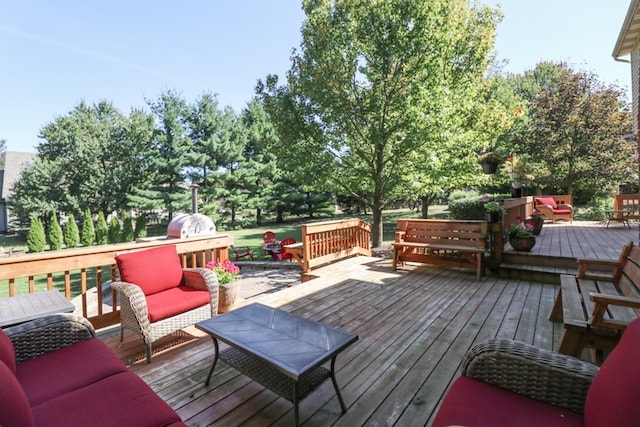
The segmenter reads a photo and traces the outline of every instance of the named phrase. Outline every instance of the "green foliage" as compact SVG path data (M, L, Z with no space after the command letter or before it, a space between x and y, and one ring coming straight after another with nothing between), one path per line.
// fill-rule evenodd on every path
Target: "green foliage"
M122 242L130 242L134 240L134 232L132 219L130 214L127 211L124 215L122 229Z
M40 219L34 216L31 220L29 231L27 237L27 246L29 252L43 252L46 244L45 232L44 227Z
M143 238L147 236L146 222L146 218L144 214L139 214L136 218L135 225L135 233L134 237L135 239L139 238Z
M489 63L498 15L494 10L463 0L391 0L365 1L337 0L329 2L303 2L306 18L303 25L301 49L292 54L292 64L285 87L278 87L277 77L271 76L257 86L271 116L276 118L281 142L279 152L286 153L286 169L292 174L291 179L321 190L357 197L373 211L372 245L379 246L382 240L382 210L404 197L425 197L456 186L459 175L469 176L469 140L461 139L463 119L477 100L478 88Z
M109 243L117 243L121 242L121 238L122 238L120 222L117 216L113 215L109 223L108 232L108 239Z
M510 197L511 195L493 194L491 195L482 195L484 196L474 195L467 198L463 198L449 201L449 212L452 219L461 220L465 219L478 220L482 220L486 219L487 210L485 204L505 199Z
M104 214L101 210L98 215L98 219L96 227L96 243L99 245L103 245L109 243L108 234L108 228Z
M73 214L71 213L68 217L67 223L65 227L64 234L64 240L66 248L74 248L78 246L80 241L79 230Z
M595 197L590 200L585 208L581 210L580 220L604 221L606 218L605 210L609 210L613 208L614 201L612 197L608 196L609 197ZM576 214L575 217L579 217Z
M49 246L51 250L58 250L62 248L63 242L63 234L62 229L59 223L58 217L55 211L51 213L51 218L49 227Z
M478 191L474 190L455 190L450 193L448 200L449 202L467 198L475 198L480 197L480 195Z
M96 239L96 235L95 228L93 222L91 213L89 209L87 209L84 216L83 220L81 236L81 241L83 246L89 246L93 245Z

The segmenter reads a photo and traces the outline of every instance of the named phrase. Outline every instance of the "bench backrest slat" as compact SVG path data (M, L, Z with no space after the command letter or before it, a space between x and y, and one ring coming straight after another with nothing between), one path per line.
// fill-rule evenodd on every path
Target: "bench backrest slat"
M640 298L640 247L636 246L633 246L622 269L622 271L617 283L618 288L621 294L628 297L636 298Z
M442 243L446 240L450 241L449 243L461 246L477 247L481 248L485 246L487 236L488 226L485 221L466 221L444 220L412 219L407 219L403 220L397 220L397 226L399 231L404 232L403 240L407 242L424 243Z

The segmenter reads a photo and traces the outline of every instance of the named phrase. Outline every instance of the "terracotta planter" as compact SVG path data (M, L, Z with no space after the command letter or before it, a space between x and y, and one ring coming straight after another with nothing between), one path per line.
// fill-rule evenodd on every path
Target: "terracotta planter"
M232 282L224 284L219 285L218 308L218 312L219 314L228 312L232 309L235 303L237 296L239 287L239 283L237 280Z
M519 251L529 252L535 246L536 240L534 236L528 237L519 237L509 236L509 242L511 246L512 246L514 250Z

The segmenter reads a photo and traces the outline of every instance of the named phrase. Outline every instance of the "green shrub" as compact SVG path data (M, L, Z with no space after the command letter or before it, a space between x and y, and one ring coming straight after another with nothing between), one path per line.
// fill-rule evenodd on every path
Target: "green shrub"
M29 252L43 252L46 244L45 232L43 224L39 218L32 218L30 224L30 228L26 239Z
M88 208L85 213L83 221L81 241L83 246L91 246L95 242L96 236L95 230L92 219L91 213Z
M109 223L108 234L108 239L109 243L119 243L121 240L121 231L119 219L114 215L111 219Z
M130 242L134 240L134 233L132 219L129 213L125 213L124 215L122 231L122 241L125 242Z
M146 223L146 218L144 214L140 214L136 217L135 226L135 238L143 238L147 236Z
M613 205L614 201L612 197L593 197L589 202L586 207L586 209L582 210L583 215L580 215L582 220L600 221L604 221L606 219L605 210L613 209Z
M64 240L66 248L74 248L78 246L80 241L79 230L77 225L75 221L75 218L73 214L69 214L68 220L65 228L64 235Z
M462 199L473 198L479 197L480 195L477 191L473 190L455 190L450 193L448 200L449 202Z
M102 211L100 211L98 217L96 229L96 243L99 245L103 245L108 243L108 227L106 222L105 217Z
M54 210L51 215L50 227L49 232L49 246L51 250L58 250L62 248L63 242L63 234L62 229L59 223L57 214Z
M484 207L484 204L489 201L498 201L510 197L510 195L500 194L495 194L487 195L488 198L483 199L484 196L477 194L475 196L454 200L450 200L448 208L451 218L457 220L482 220L486 219L486 211Z

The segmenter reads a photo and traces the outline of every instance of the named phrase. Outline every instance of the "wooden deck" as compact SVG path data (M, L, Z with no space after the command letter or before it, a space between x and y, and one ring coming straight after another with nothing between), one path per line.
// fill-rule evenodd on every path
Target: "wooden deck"
M639 235L637 222L631 222L631 229L619 223L611 223L607 229L602 222L588 221L574 221L573 223L561 222L554 224L547 223L543 226L541 234L536 239L536 244L531 252L532 255L557 257L603 259L618 260L622 247L630 241L638 242Z
M513 338L548 349L557 348L563 325L547 321L557 290L555 285L502 279L492 274L477 282L473 272L429 267L405 266L394 272L389 259L356 257L314 271L318 278L260 298L263 303L357 333L360 339L337 358L337 377L348 411L342 416L331 382L327 382L300 403L300 423L309 426L399 425L403 426L428 425L442 397L453 378L457 376L462 356L473 343L492 337ZM176 409L185 422L192 426L216 425L221 426L290 426L293 422L292 404L220 362L208 387L203 385L213 356L213 346L209 337L202 337L194 328L174 338L184 343L155 354L151 365L142 363L144 351L137 337L130 335L121 346L113 334L103 333L103 337L158 394Z

